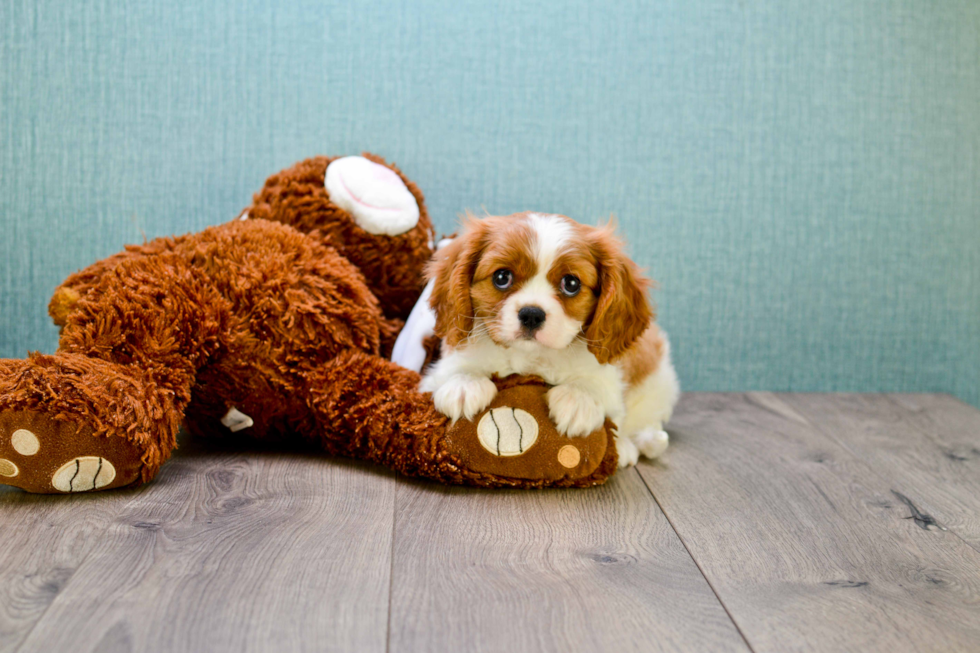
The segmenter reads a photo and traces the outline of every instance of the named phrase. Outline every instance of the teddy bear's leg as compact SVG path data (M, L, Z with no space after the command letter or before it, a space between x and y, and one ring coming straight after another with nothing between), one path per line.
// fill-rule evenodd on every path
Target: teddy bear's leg
M418 391L419 375L382 358L361 352L348 351L309 374L308 403L315 417L315 432L307 435L331 454L360 458L384 465L406 474L440 478L438 441L446 431L449 419L436 411L431 401Z
M152 479L172 450L197 371L222 345L227 332L228 308L204 274L173 253L127 259L106 271L67 317L58 352L51 356L33 354L25 360L0 360L0 482L40 493L76 492L118 487Z
M501 390L496 401L473 422L461 421L451 425L448 418L435 410L430 396L418 391L419 374L376 356L350 350L309 374L308 404L316 420L306 437L319 442L329 453L369 460L410 476L420 476L446 483L499 487L591 486L602 482L616 470L616 452L603 429L585 438L570 439L560 435L548 418L544 384L530 385L497 383ZM491 434L484 432L497 428L495 447L488 445ZM501 451L501 445L511 443L517 442L515 451Z

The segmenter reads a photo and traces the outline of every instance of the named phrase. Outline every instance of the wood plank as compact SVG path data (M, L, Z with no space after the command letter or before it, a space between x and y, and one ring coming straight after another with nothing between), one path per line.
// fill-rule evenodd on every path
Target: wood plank
M394 490L393 475L355 462L326 458L316 453L213 450L182 451L164 467L161 476L107 528L94 550L61 590L22 646L23 651L306 651L381 651L385 648Z
M634 469L625 471L602 487L584 490L512 491L453 488L400 480L398 484L390 636L390 651L557 651L746 651L744 643Z
M13 651L19 646L98 542L105 530L139 491L124 491L70 497L35 495L10 487L0 487L0 652Z
M905 495L916 510L933 517L980 552L980 411L948 395L836 395L787 395L781 398L827 436L889 477L900 481Z
M980 555L952 533L934 528L925 530L908 518L910 509L891 492L906 489L819 432L786 403L770 393L720 395L686 394L671 423L672 446L662 462L638 467L669 518L754 651L976 651L980 638Z

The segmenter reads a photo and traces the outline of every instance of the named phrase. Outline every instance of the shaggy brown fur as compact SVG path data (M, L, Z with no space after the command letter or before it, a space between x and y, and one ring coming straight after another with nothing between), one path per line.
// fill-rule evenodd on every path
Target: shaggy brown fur
M0 481L36 492L63 492L51 478L66 467L71 488L102 489L151 480L172 452L181 423L194 434L275 439L297 437L320 444L329 453L371 460L405 473L447 482L495 486L594 485L615 471L615 448L603 432L592 445L578 444L592 467L577 471L555 468L537 479L470 469L473 435L446 436L473 425L451 425L417 389L419 376L383 358L419 294L424 263L430 257L431 227L420 191L402 176L421 207L419 225L401 236L375 236L361 230L347 213L331 203L322 185L328 157L316 157L271 177L248 210L248 217L182 237L160 239L115 255L69 277L53 296L49 312L62 329L59 351L51 357L33 353L27 360L0 360L0 458L17 473ZM234 407L255 423L233 434L220 421ZM35 454L16 449L13 433L28 430L41 446ZM541 448L565 442L548 422L541 425ZM98 461L83 484L85 456ZM544 403L530 393L518 401Z
M330 245L362 271L368 286L378 299L386 316L404 320L412 310L422 285L422 271L431 254L430 244L434 239L434 232L420 189L395 166L372 154L364 153L365 158L390 168L401 178L418 203L420 210L419 226L400 236L380 238L361 229L347 213L332 203L324 186L325 169L336 157L314 157L269 178L260 192L255 195L249 214L251 219L263 219L285 223Z

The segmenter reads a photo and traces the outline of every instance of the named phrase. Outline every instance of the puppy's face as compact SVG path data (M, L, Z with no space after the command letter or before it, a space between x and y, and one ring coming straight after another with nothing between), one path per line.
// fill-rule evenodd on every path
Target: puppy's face
M595 228L579 224L563 216L526 213L503 217L469 218L462 234L438 254L428 273L435 281L431 303L437 314L436 332L454 347L471 337L487 336L499 345L532 349L538 347L563 349L580 336L603 363L623 352L647 326L652 315L645 294L647 283L624 255L610 228Z
M599 294L597 261L578 233L584 228L560 216L530 214L522 218L497 220L489 228L487 243L474 272L470 286L471 300L478 327L483 325L488 336L499 344L526 347L542 346L557 349L565 348L578 336L595 307Z

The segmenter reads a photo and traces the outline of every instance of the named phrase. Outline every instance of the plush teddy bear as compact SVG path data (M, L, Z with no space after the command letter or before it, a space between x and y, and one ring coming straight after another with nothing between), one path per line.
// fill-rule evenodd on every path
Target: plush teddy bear
M387 360L398 334L421 293L423 269L432 252L434 232L420 190L395 167L375 155L309 159L271 177L239 219L193 234L133 246L69 277L55 292L48 310L61 332L58 352L0 361L0 482L37 493L72 493L148 483L172 453L181 424L194 435L286 440L294 437L319 444L327 453L370 460L406 474L451 483L512 487L585 486L601 483L617 469L611 422L584 439L560 436L549 419L541 380L511 377L497 380L500 391L492 404L472 421L449 422L418 389L419 375Z

